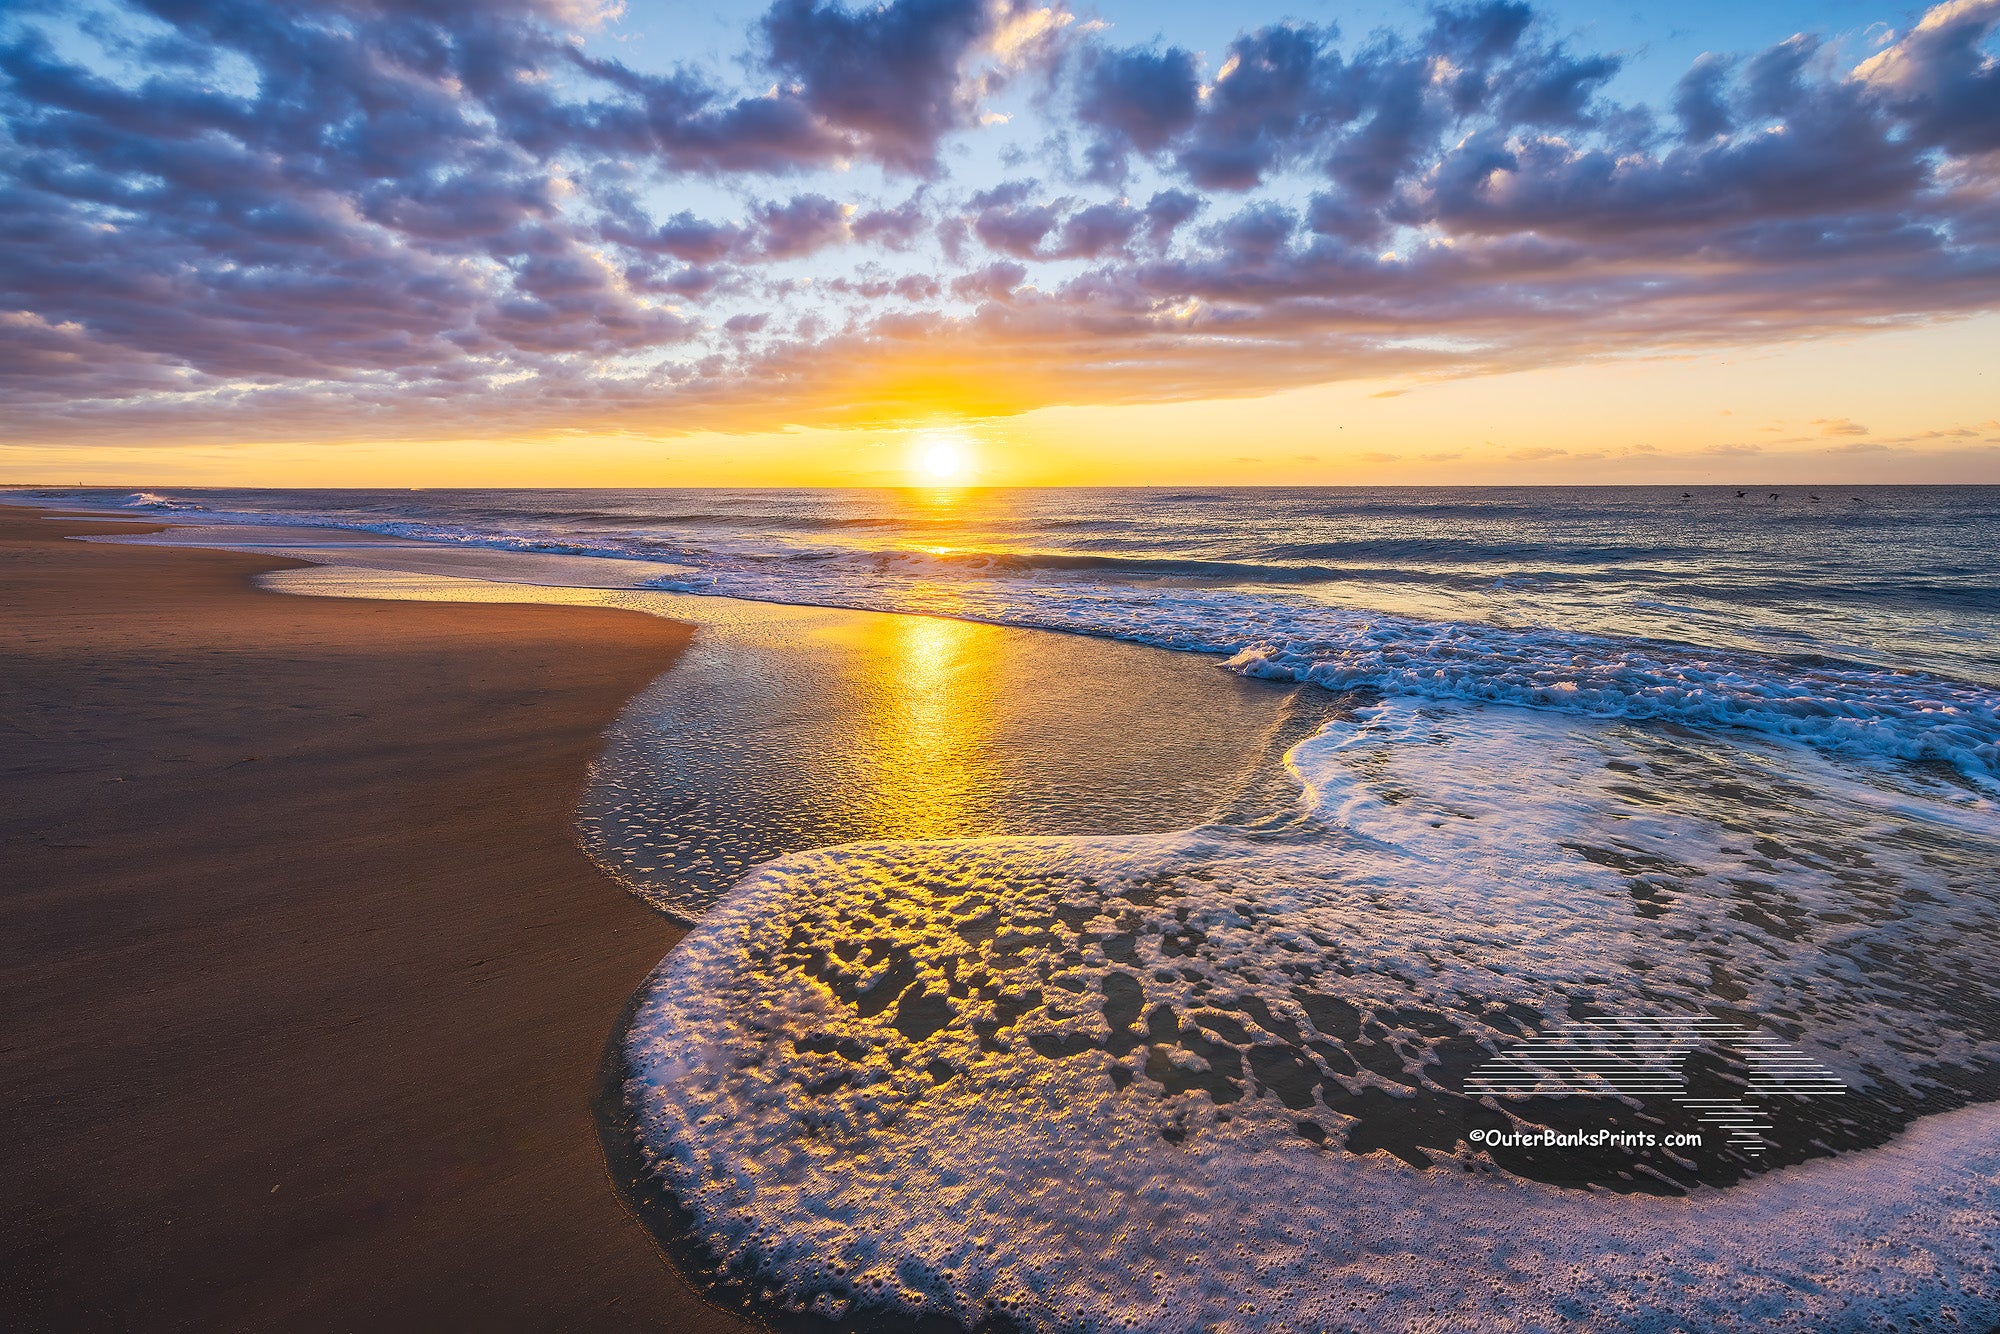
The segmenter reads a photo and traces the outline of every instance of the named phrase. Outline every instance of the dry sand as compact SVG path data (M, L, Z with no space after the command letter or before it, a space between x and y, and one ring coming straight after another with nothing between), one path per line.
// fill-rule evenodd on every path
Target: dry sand
M627 1000L679 933L594 870L574 845L569 821L586 765L623 700L667 667L690 632L654 617L594 609L312 600L255 590L251 575L292 563L254 554L65 543L63 533L147 530L0 509L0 1174L0 1325L36 1328L740 1328L693 1297L618 1203L605 1172L589 1102L605 1044Z

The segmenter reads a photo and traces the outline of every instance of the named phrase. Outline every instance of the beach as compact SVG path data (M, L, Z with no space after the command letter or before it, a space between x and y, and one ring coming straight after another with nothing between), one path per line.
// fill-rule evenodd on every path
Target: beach
M1995 947L1994 696L1978 665L1991 625L1986 594L1940 582L1928 615L1951 632L1906 652L1807 502L1740 525L1727 561L1672 542L1673 500L1637 488L1597 497L1320 495L1180 514L1191 496L681 492L79 492L89 516L5 520L9 858L4 967L8 1153L23 1205L5 1223L7 1316L32 1327L722 1327L737 1319L908 1328L1409 1328L1446 1309L1460 1327L1542 1329L1638 1311L1679 1328L1822 1328L2000 1310L1985 1241L2000 1222L1990 987L1970 985ZM1985 497L1881 491L1838 522L1916 557L1985 522ZM1661 587L1701 580L1677 607L1688 642L1639 634ZM1848 653L1767 654L1758 635Z
M687 628L629 611L311 600L255 590L250 577L293 562L237 553L85 545L62 537L148 527L50 520L12 508L0 513L0 715L6 886L0 902L0 1076L9 1090L0 1137L12 1202L0 1215L0 1322L19 1328L730 1328L735 1322L696 1301L622 1207L608 1181L589 1101L607 1043L629 998L680 933L589 865L569 825L587 764L625 699L664 671L688 640Z

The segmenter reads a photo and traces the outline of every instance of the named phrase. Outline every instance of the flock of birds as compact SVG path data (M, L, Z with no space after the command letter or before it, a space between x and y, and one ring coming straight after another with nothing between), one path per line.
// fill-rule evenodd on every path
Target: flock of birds
M1695 498L1693 492L1683 491L1681 498L1683 502L1690 501ZM1735 498L1740 499L1746 498L1749 494L1748 490L1738 489L1735 493ZM1812 503L1820 503L1821 497L1816 493L1808 493L1808 500ZM1768 492L1768 500L1775 501L1781 499L1781 492ZM1860 504L1862 499L1858 496L1851 496L1847 498L1849 504Z

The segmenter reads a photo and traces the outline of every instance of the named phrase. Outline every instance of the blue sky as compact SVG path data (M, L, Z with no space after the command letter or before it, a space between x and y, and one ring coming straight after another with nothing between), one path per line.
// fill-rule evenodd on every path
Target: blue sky
M1695 0L1679 4L1596 3L1592 0L1548 0L1535 6L1539 20L1550 32L1582 48L1620 54L1628 61L1608 90L1628 100L1663 100L1694 59L1705 52L1754 52L1801 32L1822 34L1865 52L1885 33L1914 26L1926 7L1857 0L1723 2ZM1112 2L1071 6L1080 20L1102 19L1114 39L1131 45L1155 41L1219 54L1244 27L1288 19L1337 26L1346 39L1359 42L1381 28L1411 33L1424 27L1433 6L1420 0L1314 0L1247 11L1238 6L1192 0ZM707 4L676 0L628 0L621 19L607 35L641 64L691 58L721 69L740 56L764 6L755 3Z

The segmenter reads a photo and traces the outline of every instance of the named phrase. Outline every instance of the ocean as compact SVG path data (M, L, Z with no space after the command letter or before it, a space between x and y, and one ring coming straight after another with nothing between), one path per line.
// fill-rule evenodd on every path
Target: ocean
M41 497L234 525L323 524L467 548L646 561L623 603L696 620L723 655L682 669L694 683L765 691L757 718L638 702L597 769L583 840L603 864L694 928L642 991L622 1041L625 1133L669 1227L719 1287L760 1310L1060 1329L1420 1328L1439 1311L1466 1327L1845 1327L1950 1315L1977 1328L2000 1318L1990 1243L2000 1218L2000 487L1009 491L192 491L40 493ZM1123 641L1289 690L1296 727L1274 731L1273 783L1182 802L1159 824L1123 820L1115 787L1068 802L1065 819L947 837L892 825L713 860L677 792L725 784L737 756L817 753L771 721L821 686L728 646L786 639L801 613L757 608L849 608ZM1152 692L1171 720L1175 685L1134 658L1099 656L987 683L1085 712L1089 692ZM950 643L868 639L887 676L917 678ZM1137 747L1133 764L1184 762Z
M316 522L478 547L629 557L682 567L660 577L661 588L777 601L920 612L1109 635L1211 653L1279 639L1305 615L1313 632L1359 623L1328 612L1373 613L1512 631L1547 630L1928 672L1993 685L2000 675L2000 486L1838 488L1301 488L1013 490L561 490L36 492L47 497L242 521Z

